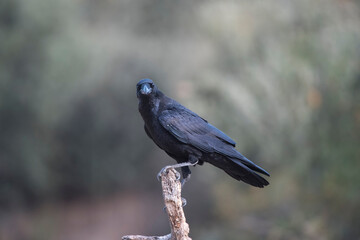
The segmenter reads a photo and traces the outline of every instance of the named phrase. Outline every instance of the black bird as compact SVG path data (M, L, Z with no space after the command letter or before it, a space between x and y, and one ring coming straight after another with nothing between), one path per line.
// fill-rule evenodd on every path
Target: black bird
M258 166L238 152L235 148L235 142L224 133L213 126L195 113L180 104L174 100L164 95L157 87L151 79L141 79L137 85L137 97L139 101L139 111L145 123L145 131L150 138L163 150L171 157L176 160L178 164L165 167L162 171L170 167L181 167L183 178L182 183L184 184L190 177L191 172L189 166L198 164L202 165L205 161L223 170L232 177L240 181L240 180L253 186L262 188L270 183L266 180L256 173L264 174L270 176L268 172Z

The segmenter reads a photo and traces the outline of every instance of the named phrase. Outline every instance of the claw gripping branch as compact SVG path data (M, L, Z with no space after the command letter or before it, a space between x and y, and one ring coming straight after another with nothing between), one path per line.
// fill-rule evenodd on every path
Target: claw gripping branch
M190 240L192 239L188 236L189 232L189 226L186 220L185 215L183 209L183 204L181 196L181 183L177 177L178 173L174 168L170 168L166 171L161 171L161 182L164 201L169 220L170 225L171 229L171 234L163 236L149 236L131 235L122 237L122 240L169 240L167 239L176 240Z

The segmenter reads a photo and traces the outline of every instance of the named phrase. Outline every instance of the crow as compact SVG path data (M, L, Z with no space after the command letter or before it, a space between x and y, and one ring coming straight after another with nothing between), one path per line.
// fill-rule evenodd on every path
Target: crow
M182 182L183 186L190 178L191 173L189 166L201 165L205 162L209 163L223 170L229 175L239 181L242 181L253 186L262 188L270 183L258 174L259 173L270 176L268 172L258 166L241 154L235 148L236 142L198 115L162 93L157 87L151 79L142 79L137 84L137 97L139 101L138 109L145 123L144 128L148 137L152 139L158 147L165 151L169 156L176 160L178 164L164 167L158 175L158 179L162 171L166 171L170 167L181 168L183 177Z

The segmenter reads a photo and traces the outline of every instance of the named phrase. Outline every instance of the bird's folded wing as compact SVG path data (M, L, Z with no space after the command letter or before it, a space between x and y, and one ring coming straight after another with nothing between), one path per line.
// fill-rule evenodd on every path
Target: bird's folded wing
M167 130L180 141L184 143L193 145L198 148L205 151L210 152L214 152L215 148L220 145L226 145L234 147L236 143L229 137L224 133L208 123L203 119L194 113L188 110L188 111L181 109L176 109L172 110L166 110L162 112L158 119L163 127Z
M232 139L197 115L189 110L180 108L182 109L164 110L158 118L160 123L160 124L176 138L183 143L191 145L205 152L212 153L217 153L227 157L233 162L238 165L242 165L244 164L251 169L269 176L269 173L249 160L235 149L235 143Z

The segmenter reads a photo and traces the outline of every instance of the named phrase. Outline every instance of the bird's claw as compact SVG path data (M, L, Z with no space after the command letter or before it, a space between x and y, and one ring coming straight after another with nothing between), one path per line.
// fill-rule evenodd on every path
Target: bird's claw
M187 200L185 198L181 198L182 202L182 207L186 206L187 204Z
M159 173L158 172L157 177L158 181L161 181L161 176L163 173L169 171L167 170L171 168L171 166L165 166L165 167L161 169ZM176 180L180 180L181 177L180 172L179 174L176 170L175 172L176 176Z
M157 175L157 180L160 181L161 181L161 170Z
M184 184L185 186L186 181L187 180L183 179L181 181L181 188L183 188Z
M157 175L158 182L159 181L161 181L161 177L162 173L167 171L169 167L168 166L164 166L166 167L163 167Z
M175 174L176 172L176 180L180 180L181 176L179 172L176 171Z

